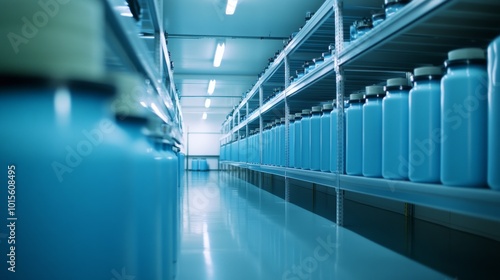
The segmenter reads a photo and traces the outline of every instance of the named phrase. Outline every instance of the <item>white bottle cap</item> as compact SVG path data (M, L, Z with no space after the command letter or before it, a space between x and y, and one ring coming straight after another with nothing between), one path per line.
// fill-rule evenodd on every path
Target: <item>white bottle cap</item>
M363 94L359 93L353 93L352 95L351 93L349 100L360 100L364 99L363 96Z
M448 52L448 60L454 60L473 59L486 59L486 55L484 50L480 48L461 48L463 49L458 49Z
M392 78L387 80L387 87L398 86L410 86L407 79L405 78Z
M331 104L324 104L322 108L323 111L329 111L333 110L333 105Z
M366 94L367 96L371 96L385 94L384 88L383 86L373 85L371 86L366 86Z
M302 115L310 115L310 113L311 113L309 109L303 109L302 111Z
M322 108L321 106L313 106L312 109L312 113L317 113L321 112Z
M117 93L116 98L112 104L112 108L116 114L125 117L129 116L134 117L146 117L151 113L145 106L141 105L141 101L144 105L148 106L147 93L145 79L137 74L125 72L119 72L115 73L111 73L109 78L113 81L117 89Z
M0 28L0 62L0 73L15 75L40 76L55 78L89 80L101 80L105 71L105 62L104 33L105 27L102 1L95 0L77 1L62 0L52 1L15 1L3 1L0 5L0 17L2 21Z
M301 119L302 118L302 114L300 113L295 113L295 119Z
M415 68L414 71L414 75L415 77L420 76L427 76L442 75L442 71L441 67L429 66L425 66L427 67L423 67Z

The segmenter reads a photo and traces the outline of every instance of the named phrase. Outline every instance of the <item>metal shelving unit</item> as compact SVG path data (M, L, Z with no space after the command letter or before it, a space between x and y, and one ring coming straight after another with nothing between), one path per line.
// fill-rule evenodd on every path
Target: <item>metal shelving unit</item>
M384 83L387 79L395 77L406 77L414 68L426 65L442 65L449 51L457 48L473 46L485 48L490 41L500 34L500 2L495 0L414 0L395 15L387 19L364 36L351 43L344 43L349 35L349 28L353 21L381 9L383 1L355 0L348 1L336 0L326 2L315 15L281 54L276 63L281 67L282 61L289 55L302 48L307 50L308 38L314 38L314 32L323 32L323 27L336 34L334 38L336 49L334 58L297 82L289 86L270 102L262 104L246 119L234 127L225 126L227 134L220 143L225 144L236 138L231 136L250 126L260 128L260 143L262 143L262 127L271 118L267 115L272 111L282 114L296 112L303 108L336 98L338 111L338 160L339 171L344 169L344 97L353 91L363 89L367 85ZM327 186L335 188L337 193L337 223L342 226L343 218L343 191L350 191L429 207L485 219L500 222L500 193L487 189L460 188L435 184L427 184L352 176L274 166L236 162L222 162L226 164L265 173ZM265 73L253 89L258 94L262 83L274 75L275 69L271 67L271 71ZM238 108L243 108L252 97L243 100ZM296 65L292 58L289 67L292 71ZM265 97L261 91L260 98Z
M142 28L139 28L135 22L130 18L122 16L115 8L118 5L123 5L123 1L108 0L104 1L106 22L106 47L107 65L108 69L115 69L131 71L140 73L149 80L151 86L162 102L164 106L160 107L161 118L172 127L171 135L178 144L182 144L182 114L176 88L173 79L173 71L170 66L171 62L168 54L168 50L164 33L160 18L161 7L159 7L160 2L153 0L143 0L139 1L143 10L142 17ZM147 45L145 40L153 40L154 52L153 55ZM141 33L149 34L150 38L145 39L140 37Z

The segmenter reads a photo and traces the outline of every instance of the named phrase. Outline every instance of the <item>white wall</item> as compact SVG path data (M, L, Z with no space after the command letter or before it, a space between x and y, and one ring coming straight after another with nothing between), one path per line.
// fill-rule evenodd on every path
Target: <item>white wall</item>
M225 115L217 114L209 114L206 120L202 120L202 113L189 113L183 115L184 123L184 143L183 152L187 154L189 158L188 161L188 169L191 169L191 161L192 157L201 156L208 156L219 155L220 140L221 134L220 135L221 125L225 118ZM218 159L208 157L207 160L210 169L218 169Z

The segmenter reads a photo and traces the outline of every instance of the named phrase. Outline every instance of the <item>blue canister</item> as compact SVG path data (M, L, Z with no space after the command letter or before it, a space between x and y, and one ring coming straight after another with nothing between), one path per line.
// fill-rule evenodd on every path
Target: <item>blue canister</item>
M362 123L363 130L362 153L363 157L362 161L363 163L362 172L363 176L370 177L382 177L382 101L385 96L385 91L383 86L372 85L374 86L366 86L365 103L363 104Z
M271 136L270 143L272 147L270 152L271 156L270 164L272 165L276 165L278 156L279 154L279 145L280 143L278 130L279 122L279 118L272 123Z
M320 120L321 126L320 133L321 137L320 146L320 153L321 157L320 170L324 172L330 172L330 155L331 157L330 147L331 143L330 138L331 134L330 130L331 126L330 124L331 112L333 109L333 104L324 104L322 108L323 113Z
M412 78L414 87L409 94L409 168L408 172L410 180L415 182L436 183L440 182L440 152L441 130L440 105L441 94L440 83L442 76L442 71L441 67L421 67L414 69L414 74Z
M285 118L281 118L280 121L279 132L278 130L280 143L279 145L280 149L279 148L279 153L277 165L284 167L285 167L286 156L285 149L285 124Z
M486 187L487 179L487 133L488 103L486 57L484 49L475 48L464 48L448 52L448 59L445 63L446 73L441 82L441 126L443 132L441 146L441 180L443 184L448 185L475 187Z
M377 13L372 15L372 21L373 27L375 27L382 23L385 19L386 17L385 13Z
M488 170L488 183L491 188L496 190L500 190L500 37L498 37L492 42L491 42L488 48L488 75L489 79L488 92Z
M294 149L295 159L294 165L293 167L297 168L301 168L302 166L302 118L302 114L300 113L295 113L295 124L294 122L295 129L294 127L295 133L295 151Z
M383 119L382 129L383 133L382 137L382 176L387 179L408 179L408 167L409 123L409 91L411 88L406 78L395 78L387 80L385 90L387 95L383 98L382 107L382 121Z
M385 0L385 13L387 18L393 15L403 8L406 4L410 2L412 0Z
M312 170L319 171L321 163L320 161L321 157L321 152L320 148L321 142L321 116L322 106L313 106L311 111L312 115L310 121L310 132L311 130L310 138L311 154L310 152L311 162L310 169Z
M239 161L244 163L248 161L247 157L248 154L247 149L247 137L245 137L243 136L239 141ZM203 170L203 162L201 162L200 165L200 170L204 171Z
M268 145L269 147L268 141L268 137L269 129L267 124L266 124L262 132L262 164L267 165L268 153Z
M321 57L315 58L313 60L315 64L315 68L317 68L323 64L324 63L324 59L325 59L322 55Z
M357 38L357 29L358 21L354 21L352 25L350 27L350 41L352 42L356 40Z
M337 162L338 156L337 150L338 152L338 129L337 131L338 123L338 110L336 106L336 100L333 100L332 107L333 105L333 109L330 114L330 172L335 173L339 172L338 171L338 166Z
M310 169L311 165L311 147L310 143L311 139L311 115L310 117L311 111L308 109L302 110L301 131L301 156L302 162L301 169Z
M348 110L346 108L346 174L351 175L362 175L362 134L363 130L362 123L362 109L364 101L363 93L354 93L350 95L349 103L350 103Z
M289 141L289 145L288 149L289 157L288 167L289 167L293 168L295 164L295 116L296 115L293 114L289 115L289 133L288 137Z

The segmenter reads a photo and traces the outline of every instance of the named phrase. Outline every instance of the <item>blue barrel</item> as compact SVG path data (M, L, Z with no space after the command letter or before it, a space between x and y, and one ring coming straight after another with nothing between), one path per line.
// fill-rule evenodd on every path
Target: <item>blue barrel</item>
M321 152L320 148L321 142L321 116L322 106L313 106L311 111L312 113L310 120L310 148L310 169L315 171L319 171L321 163L320 161L321 157Z
M334 107L330 115L330 168L330 172L335 173L339 172L338 171L338 166L337 162L338 156L338 144L338 110L336 104L336 100L333 100L333 107Z
M382 160L382 174L385 179L408 179L409 123L409 91L411 88L406 78L394 78L387 81L386 91L386 95L383 100L382 104L383 108L383 137Z
M355 93L350 95L349 107L346 111L346 174L351 175L362 175L363 158L362 153L363 128L362 123L364 98L362 93Z
M487 183L487 136L488 106L487 101L488 91L486 82L488 78L485 51L477 48L466 48L448 52L448 59L445 63L446 73L441 82L442 97L441 102L441 125L445 139L441 143L441 180L444 185L451 185L473 187L484 187Z
M322 107L322 115L320 121L321 126L320 133L321 137L320 144L320 170L324 172L330 172L330 155L331 157L330 146L331 146L330 139L331 134L330 129L331 125L330 124L331 112L333 109L333 104L324 104Z
M382 101L385 95L384 87L375 85L366 87L365 103L363 106L363 142L362 146L363 162L363 176L370 177L382 177Z
M414 86L409 95L410 104L409 111L409 119L410 123L409 134L409 179L414 182L433 183L440 183L440 155L441 125L440 104L441 94L440 81L442 77L442 71L440 67L421 67L414 70L413 80Z
M302 166L302 118L302 114L300 113L295 113L295 129L294 127L295 133L295 157L294 168L301 168Z
M199 161L199 170L202 171L208 171L209 169L208 163L206 158L201 158Z
M288 137L289 141L289 150L288 148L289 154L289 160L288 167L294 168L295 163L295 117L294 113L289 116L289 133Z
M308 109L302 110L301 131L301 154L302 164L301 169L311 169L311 115L310 117L311 111Z
M199 163L199 159L195 158L193 158L191 162L191 170L194 171L199 171L200 167Z
M280 124L279 129L278 131L280 144L279 145L279 155L277 165L283 167L285 166L286 157L285 148L286 148L285 144L285 118L281 118L280 120Z

